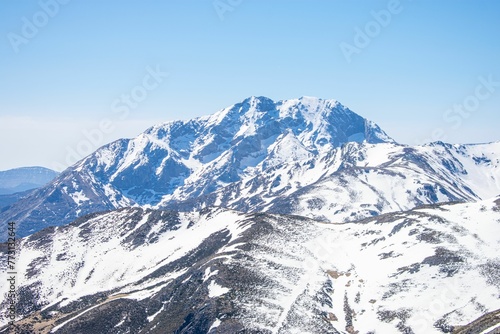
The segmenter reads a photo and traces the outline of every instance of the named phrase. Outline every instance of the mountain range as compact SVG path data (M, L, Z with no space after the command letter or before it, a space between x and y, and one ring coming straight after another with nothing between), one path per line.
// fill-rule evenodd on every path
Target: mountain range
M439 142L415 147L398 144L374 123L363 118L334 100L324 100L310 97L276 102L264 97L252 97L208 116L186 121L175 121L153 126L135 138L119 140L104 146L66 170L51 182L22 199L0 214L0 222L17 221L19 235L24 236L48 226L66 224L88 213L134 206L162 209L189 210L212 206L222 206L240 211L297 214L325 221L347 222L393 211L410 209L418 205L454 201L465 201L489 198L500 193L500 142L481 145L452 145Z
M500 322L500 143L458 145L438 142L415 146L398 144L376 124L360 116L336 101L307 97L276 102L264 97L251 97L211 115L190 120L168 122L151 127L135 138L118 140L104 146L67 169L44 186L30 192L0 211L0 231L7 231L7 222L16 222L18 238L19 296L16 330L28 333L445 333L493 333ZM6 244L1 244L1 266L6 266ZM0 296L6 296L8 286L0 284ZM2 298L0 308L6 309L7 298ZM8 322L0 315L0 325Z

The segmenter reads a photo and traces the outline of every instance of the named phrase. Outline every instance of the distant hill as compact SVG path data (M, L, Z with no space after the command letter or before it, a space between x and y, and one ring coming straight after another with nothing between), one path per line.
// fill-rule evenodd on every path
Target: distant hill
M30 194L33 190L33 189L29 190L28 190L11 194L0 194L0 213L5 211L9 209L11 205L22 199Z
M41 187L54 179L58 174L58 172L42 167L22 167L4 171L0 171L0 195L12 194Z

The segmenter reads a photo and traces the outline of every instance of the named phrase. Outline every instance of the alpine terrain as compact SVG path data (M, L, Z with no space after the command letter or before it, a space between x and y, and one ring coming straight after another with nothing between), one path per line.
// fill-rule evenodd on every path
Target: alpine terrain
M325 221L347 222L388 212L410 209L418 205L454 201L468 201L488 198L500 194L500 142L481 145L451 145L438 142L422 146L411 147L398 144L374 123L364 119L336 101L305 97L299 99L275 102L265 97L252 97L212 115L187 121L175 121L152 127L134 139L122 139L102 147L62 173L48 185L37 190L0 213L0 222L17 221L19 235L24 236L49 226L66 224L88 213L133 206L189 210L211 206L222 206L246 212L261 212L297 214Z
M500 143L458 145L438 142L417 146L399 145L376 124L361 117L337 101L306 97L276 102L264 97L251 97L209 116L155 125L133 139L122 139L104 146L66 170L44 186L22 195L0 210L2 241L7 240L8 222L16 224L15 261L16 319L9 318L11 281L2 280L0 290L0 333L185 333L490 333L500 332ZM0 243L0 268L7 273L13 243Z

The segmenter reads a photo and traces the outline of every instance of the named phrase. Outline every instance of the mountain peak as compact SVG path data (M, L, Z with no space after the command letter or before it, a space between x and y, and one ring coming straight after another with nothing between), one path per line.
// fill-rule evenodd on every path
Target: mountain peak
M263 96L250 96L242 101L242 103L252 104L263 103L273 103L274 105L274 101L271 99L267 97Z
M334 148L344 143L350 141L374 143L387 142L395 143L390 137L374 123L365 119L333 99L322 99L317 97L305 96L295 99L281 100L276 102L269 98L261 96L251 96L240 102L223 109L212 115L204 118L211 125L220 125L224 127L224 132L231 131L239 136L244 135L254 135L257 128L265 128L267 133L269 124L273 124L274 130L279 132L275 134L282 134L291 130L295 135L305 134L301 137L308 137L307 132L316 138L320 133L325 137L321 142L327 141L331 143Z

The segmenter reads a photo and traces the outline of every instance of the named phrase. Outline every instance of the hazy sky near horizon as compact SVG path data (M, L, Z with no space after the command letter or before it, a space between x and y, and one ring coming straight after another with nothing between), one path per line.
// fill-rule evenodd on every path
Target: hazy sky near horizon
M455 143L500 141L500 1L447 0L333 1L287 0L184 0L154 1L5 0L0 2L0 169L37 165L60 170L102 145L122 137L134 137L155 123L207 115L254 95L278 100L310 96L337 100L358 114L377 123L398 142L411 145L438 140Z

